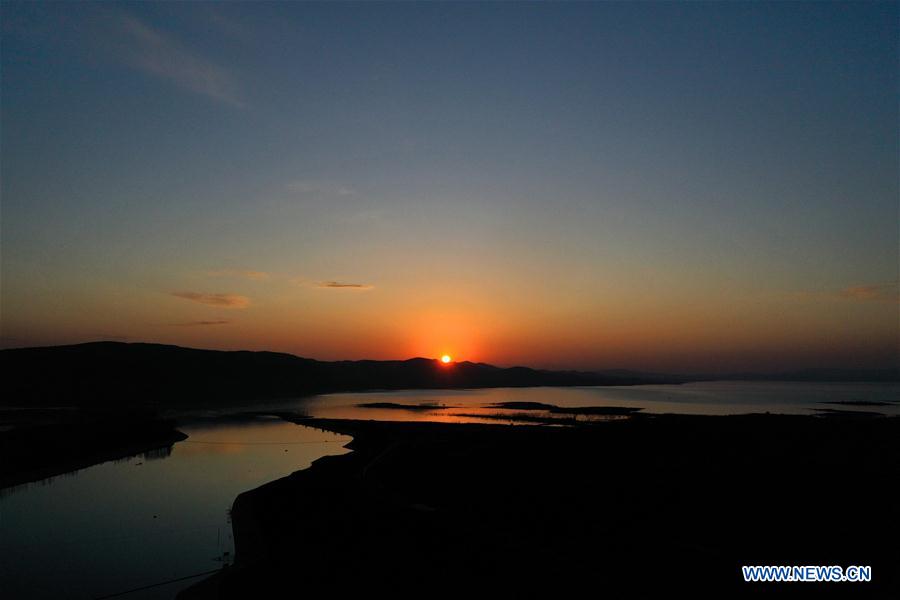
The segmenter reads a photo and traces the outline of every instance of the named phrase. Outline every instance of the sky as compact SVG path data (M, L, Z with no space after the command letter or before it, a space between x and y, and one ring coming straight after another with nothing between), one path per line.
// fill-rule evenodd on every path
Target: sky
M899 365L898 266L899 257L898 3L85 3L2 3L0 170L0 334L4 348L101 340L144 341L208 348L282 351L319 359L393 359L450 354L454 359L553 368L723 372L821 367L882 368Z

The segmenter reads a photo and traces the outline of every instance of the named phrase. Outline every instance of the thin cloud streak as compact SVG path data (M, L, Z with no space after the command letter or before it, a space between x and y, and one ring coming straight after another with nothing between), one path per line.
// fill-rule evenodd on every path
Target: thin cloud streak
M807 290L790 293L789 297L799 301L816 300L823 300L857 302L900 302L900 295L897 281L888 283L866 284L849 286L838 290L814 291Z
M288 183L286 187L289 192L300 195L332 196L341 197L347 197L356 195L356 192L350 187L337 182L308 180L295 180Z
M194 321L178 323L172 323L171 326L182 327L212 326L231 324L231 321L227 320L202 320L198 321Z
M126 37L128 47L120 58L129 66L169 81L186 90L207 96L222 103L242 109L245 105L240 98L234 78L230 71L208 60L184 47L177 41L130 16L124 16L119 19L119 32Z
M375 286L368 284L352 283L348 283L333 281L318 282L315 287L327 289L337 289L360 290L373 290Z
M246 308L250 304L250 300L245 296L234 294L186 292L174 292L170 295L203 304L221 308L238 309Z
M839 294L842 298L859 301L895 301L899 300L897 289L899 284L895 283L885 283L881 284L861 285L848 287L840 290Z

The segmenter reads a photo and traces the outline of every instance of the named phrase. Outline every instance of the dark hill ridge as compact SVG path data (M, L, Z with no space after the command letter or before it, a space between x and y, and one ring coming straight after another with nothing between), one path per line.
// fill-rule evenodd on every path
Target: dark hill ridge
M74 345L0 350L4 397L9 405L111 406L160 405L207 405L342 391L401 389L625 385L670 383L722 379L797 381L898 381L898 370L860 371L826 369L769 375L747 374L725 376L695 375L686 376L643 373L623 370L594 372L541 370L522 367L504 368L466 361L445 365L434 359L416 358L400 361L320 361L277 352L204 350L149 343L94 342Z
M340 391L388 389L611 385L658 383L662 380L631 375L609 375L571 371L546 371L522 367L502 368L481 363L461 362L445 366L435 359L417 358L401 361L319 361L282 353L266 352L202 350L146 343L95 342L64 346L0 350L0 362L4 375L4 394L10 404L72 405L197 404L202 405Z

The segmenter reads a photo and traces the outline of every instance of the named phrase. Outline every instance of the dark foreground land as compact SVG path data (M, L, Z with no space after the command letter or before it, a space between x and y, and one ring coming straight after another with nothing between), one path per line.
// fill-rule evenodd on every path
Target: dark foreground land
M768 595L896 598L900 589L900 518L895 489L900 477L900 418L805 417L756 415L736 417L640 417L573 428L311 420L302 423L354 436L351 454L320 459L310 468L240 495L233 506L233 524L237 549L236 565L183 592L181 598L300 598L324 593L337 594L444 596L472 595L572 597L729 597ZM741 565L872 565L873 583L744 584L740 569Z
M99 463L144 453L148 454L169 452L174 443L187 437L175 429L175 421L159 418L151 413L81 409L2 409L0 413L0 490L32 482L48 479Z

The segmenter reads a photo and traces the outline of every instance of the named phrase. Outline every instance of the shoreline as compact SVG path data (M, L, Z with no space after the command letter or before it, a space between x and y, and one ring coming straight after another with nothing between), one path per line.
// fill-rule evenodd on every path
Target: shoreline
M28 420L15 422L11 429L0 433L0 453L4 458L0 471L0 495L13 493L22 486L36 484L107 462L144 454L170 451L174 444L188 437L176 429L174 420L114 413L110 414L76 410L64 414L26 413ZM13 420L24 415L15 411L4 411L5 420Z
M872 564L876 583L844 589L857 595L897 589L899 552L894 542L900 526L889 510L891 483L900 473L900 417L880 417L869 419L780 415L710 416L666 415L566 428L524 425L454 424L313 419L281 414L285 420L353 437L346 455L319 458L311 467L238 495L232 511L236 555L234 566L183 591L178 598L276 597L295 584L311 591L327 590L353 573L367 590L431 592L436 584L525 592L531 589L575 590L588 577L603 581L598 591L657 593L680 587L711 595L780 590L766 583L750 587L738 580L740 564ZM776 498L795 507L797 519L772 508ZM516 572L532 576L529 585L508 578ZM708 575L701 579L686 576L700 565ZM653 581L638 576L650 570L659 573ZM803 590L820 591L825 584L808 584ZM854 522L853 515L864 515L865 524Z

